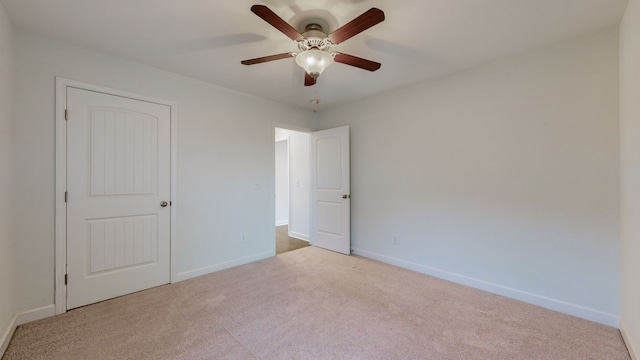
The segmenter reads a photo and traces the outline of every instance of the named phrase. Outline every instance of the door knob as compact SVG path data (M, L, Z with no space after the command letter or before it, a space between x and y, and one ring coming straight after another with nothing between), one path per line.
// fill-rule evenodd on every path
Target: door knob
M166 201L161 201L160 206L162 207L166 207L168 204L168 202Z

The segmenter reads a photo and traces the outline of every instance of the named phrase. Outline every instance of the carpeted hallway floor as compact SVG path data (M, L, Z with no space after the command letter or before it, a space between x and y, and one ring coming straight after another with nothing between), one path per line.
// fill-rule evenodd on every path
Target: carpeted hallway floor
M278 255L305 247L309 246L309 242L302 240L294 238L288 236L288 225L281 226L276 226L276 255Z
M268 259L185 281L148 290L70 311L65 314L18 327L3 360L26 359L374 359L630 359L618 330L576 318L359 257L342 255L313 247L308 247Z

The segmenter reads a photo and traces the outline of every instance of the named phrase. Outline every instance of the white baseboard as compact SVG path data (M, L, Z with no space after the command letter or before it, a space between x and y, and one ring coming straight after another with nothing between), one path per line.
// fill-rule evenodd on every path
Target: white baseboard
M30 310L15 314L11 321L3 332L0 338L0 358L2 358L17 327L30 322L50 317L55 315L55 309L54 304Z
M624 324L624 322L621 318L620 323L620 331L622 335L624 341L630 354L632 360L640 360L639 354L634 347L634 345L626 332L626 328Z
M208 274L214 272L249 263L275 256L275 248L274 251L265 252L217 264L215 264L199 268L178 273L175 276L175 282L189 279L195 277Z
M288 236L294 238L301 240L307 241L308 242L310 241L309 237L310 236L305 234L294 232L289 232Z
M22 312L17 314L17 325L20 325L39 320L50 317L55 316L55 306L52 304L46 306Z
M12 319L5 330L3 331L1 336L0 339L0 358L2 358L16 329L17 327L17 313Z
M282 221L276 221L275 225L276 227L281 226L288 225L288 221L286 220Z
M411 262L360 249L354 248L352 253L368 258L439 278L499 295L507 297L549 309L595 322L617 328L619 328L619 316L594 309L533 293L513 288L458 274L435 268Z

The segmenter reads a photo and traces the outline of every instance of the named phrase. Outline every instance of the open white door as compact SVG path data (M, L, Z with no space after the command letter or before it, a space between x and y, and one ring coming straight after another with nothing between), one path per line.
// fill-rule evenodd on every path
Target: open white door
M311 142L311 181L312 210L311 245L350 255L350 175L349 126L340 127L312 133Z
M170 282L170 107L164 105L91 91L67 87L67 106L69 117L67 123L67 263L68 269L67 310Z

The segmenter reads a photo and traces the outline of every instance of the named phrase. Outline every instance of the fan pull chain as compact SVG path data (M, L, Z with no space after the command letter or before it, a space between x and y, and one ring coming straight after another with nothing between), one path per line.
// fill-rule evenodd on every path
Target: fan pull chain
M314 113L317 113L317 109L319 102L320 101L318 97L316 97L316 98L310 101L314 105L313 109Z

